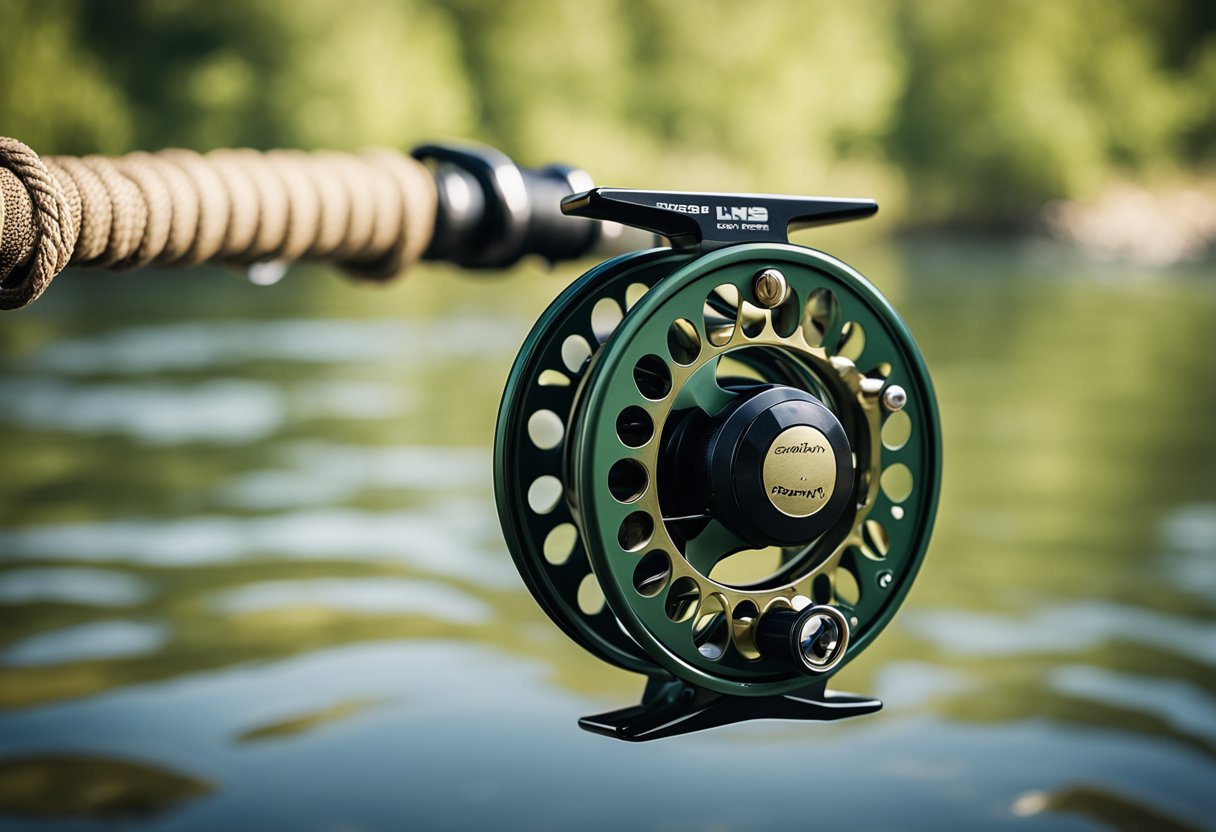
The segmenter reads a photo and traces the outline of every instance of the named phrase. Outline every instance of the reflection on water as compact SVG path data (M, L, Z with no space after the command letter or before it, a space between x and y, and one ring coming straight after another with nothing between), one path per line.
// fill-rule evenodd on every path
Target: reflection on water
M1150 806L1100 788L1081 785L1063 789L1054 793L1031 792L1018 798L1012 806L1014 814L1025 817L1047 812L1058 812L1080 815L1090 819L1103 827L1128 832L1197 832L1201 827L1168 815Z
M120 607L132 605L143 601L151 591L147 583L136 576L109 570L78 567L48 568L29 567L8 569L0 573L0 602L11 605L39 601L56 601L71 604Z
M242 743L257 742L292 737L320 727L327 723L340 721L353 716L377 704L373 701L351 700L341 702L323 709L276 721L247 730L236 737L237 741Z
M158 445L198 442L247 443L268 437L283 427L288 414L356 420L392 418L404 412L407 398L392 386L368 382L330 381L280 390L273 385L226 379L185 386L162 384L84 384L53 381L26 381L0 385L0 412L16 425L26 428L59 430L79 434L118 434L138 443Z
M890 295L919 338L939 387L948 457L939 525L926 566L896 623L840 677L839 685L887 699L887 711L860 721L820 726L757 723L635 748L578 732L574 718L634 701L641 682L580 652L545 619L523 588L499 537L489 478L496 400L517 345L560 282L531 272L489 281L426 272L388 293L359 289L307 272L261 290L212 274L142 275L74 281L0 327L0 612L0 829L87 819L121 828L169 821L179 828L464 828L512 823L531 828L751 828L805 824L808 804L820 823L849 828L1204 828L1216 811L1216 431L1216 379L1203 346L1216 325L1216 288L1206 274L1122 272L1048 251L921 244L907 249L844 251ZM807 773L808 749L833 762Z
M58 664L87 660L110 659L149 653L159 649L168 641L166 629L162 624L120 620L107 620L44 632L29 636L0 650L0 665L19 666Z
M967 656L996 656L1034 652L1058 652L1071 654L1103 645L1121 645L1130 650L1177 651L1216 665L1216 622L1204 623L1130 606L1088 601L1081 601L1065 605L1037 608L1025 617L1003 616L948 610L909 613L903 622L907 629L945 651Z
M488 621L492 616L491 608L481 601L446 584L430 580L375 577L376 578L319 579L264 581L236 588L218 596L215 602L218 609L228 613L241 613L288 607L320 607L356 614L411 614L458 622Z
M168 771L162 766L152 766L132 760L80 755L45 755L11 759L0 762L0 813L61 822L63 818L109 819L126 823L139 818L151 818L183 802L210 793L214 787L207 782Z
M1167 552L1163 565L1174 586L1180 591L1199 595L1216 604L1216 559L1213 555L1213 543L1216 539L1216 505L1208 504L1185 506L1169 515L1162 524L1161 533Z
M361 447L302 442L284 449L284 465L280 468L258 471L234 478L222 489L223 499L228 505L268 509L330 504L350 500L371 489L412 489L420 492L432 488L476 487L482 481L492 460L484 448L468 448L412 446L404 447Z
M1183 732L1207 741L1210 746L1216 748L1216 697L1180 681L1117 673L1098 667L1079 665L1062 667L1050 673L1049 684L1062 693L1126 708L1153 713Z

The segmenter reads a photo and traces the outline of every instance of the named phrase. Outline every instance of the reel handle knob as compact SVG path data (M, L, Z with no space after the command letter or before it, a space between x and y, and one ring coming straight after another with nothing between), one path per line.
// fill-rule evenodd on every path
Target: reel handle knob
M834 669L844 657L848 645L849 635L848 621L837 608L826 605L814 605L799 611L788 608L775 609L764 615L757 624L755 642L759 650L765 655L788 658L803 672L809 675L819 675Z

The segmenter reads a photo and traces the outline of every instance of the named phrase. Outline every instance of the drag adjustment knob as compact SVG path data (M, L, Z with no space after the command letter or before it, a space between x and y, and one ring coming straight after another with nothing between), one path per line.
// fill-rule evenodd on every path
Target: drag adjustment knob
M822 674L834 669L844 657L849 639L848 622L838 609L826 605L815 605L799 611L787 608L776 609L764 615L758 623L755 640L757 647L765 657L790 661L802 672L811 675Z
M768 501L783 514L796 518L810 517L820 511L834 493L838 470L835 455L825 433L817 427L807 424L796 424L783 430L773 438L763 458L762 469L762 482Z
M811 394L790 387L773 386L745 400L719 422L708 445L707 464L711 489L710 502L714 515L738 536L760 548L768 546L794 546L808 544L836 524L850 502L854 478L852 450L843 428L833 413Z

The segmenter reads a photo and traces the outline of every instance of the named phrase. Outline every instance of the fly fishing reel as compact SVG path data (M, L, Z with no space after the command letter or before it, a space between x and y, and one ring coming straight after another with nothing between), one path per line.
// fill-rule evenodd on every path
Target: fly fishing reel
M499 268L532 253L554 262L627 241L636 228L672 243L619 256L582 275L546 310L522 346L505 390L495 441L495 491L507 543L522 576L543 609L570 637L603 660L650 677L641 705L581 720L585 729L641 741L753 718L834 719L878 710L878 700L826 691L826 682L886 626L911 585L930 538L940 476L940 433L932 386L917 347L896 312L860 274L826 254L787 243L788 230L866 217L877 209L873 201L591 189L583 172L562 165L529 171L489 148L428 145L415 150L415 162L381 152L356 156L173 151L118 159L50 157L45 161L21 142L0 137L0 308L28 305L70 261L118 268L141 263L284 263L299 259L335 260L376 279L422 257L452 261L467 268ZM564 213L602 222L567 222L556 210Z
M570 637L603 660L650 677L641 705L579 721L586 729L630 740L651 739L753 718L832 719L877 711L881 701L826 691L826 681L879 634L909 590L929 541L940 479L940 433L933 388L917 346L893 308L858 272L822 252L787 244L787 229L858 219L877 211L871 201L595 189L563 200L563 212L646 229L671 239L672 247L635 252L601 263L570 285L546 310L527 338L509 376L498 422L495 449L496 504L518 570L543 609Z

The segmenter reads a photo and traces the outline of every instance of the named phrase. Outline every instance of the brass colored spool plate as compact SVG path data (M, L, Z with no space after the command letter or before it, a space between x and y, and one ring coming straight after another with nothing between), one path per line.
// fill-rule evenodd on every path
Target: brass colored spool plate
M823 508L832 496L837 473L836 461L826 438L822 432L810 425L796 425L782 432L774 441L766 453L762 470L762 479L766 494L773 505L781 512L792 517L809 517Z

